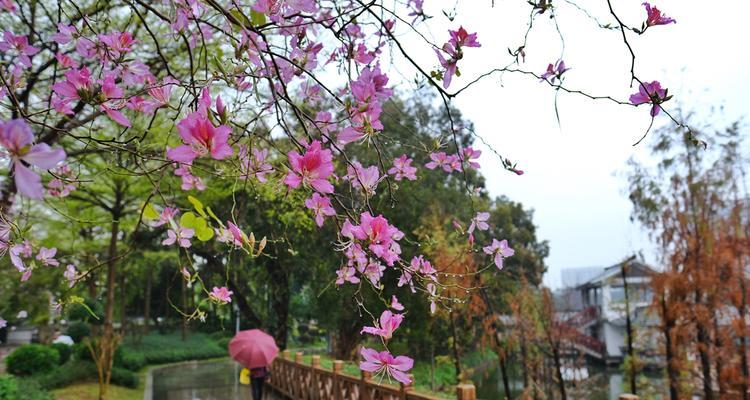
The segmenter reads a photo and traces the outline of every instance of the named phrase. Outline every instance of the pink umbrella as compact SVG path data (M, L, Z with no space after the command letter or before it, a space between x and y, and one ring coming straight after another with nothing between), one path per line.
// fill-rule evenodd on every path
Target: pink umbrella
M229 353L231 357L245 367L250 369L268 366L278 354L279 350L273 337L263 331L255 329L238 332L229 344Z

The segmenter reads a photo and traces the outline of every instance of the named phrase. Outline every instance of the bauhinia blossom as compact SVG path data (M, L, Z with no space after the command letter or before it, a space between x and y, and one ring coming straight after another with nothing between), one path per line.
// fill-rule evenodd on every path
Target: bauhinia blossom
M70 289L74 286L77 276L77 271L74 265L70 264L66 267L65 273L64 271L63 275L68 281L68 285Z
M45 143L32 144L34 140L33 132L25 120L17 119L0 123L0 154L10 158L14 174L15 183L19 193L30 198L37 199L43 198L44 189L41 183L41 177L30 169L27 165L35 166L47 170L51 169L66 158L65 152L61 148L53 149Z
M390 352L386 351L379 352L373 349L363 347L360 352L364 360L359 366L361 370L372 372L376 374L383 374L392 377L397 381L407 385L412 382L406 372L412 369L414 360L406 356L401 356L393 357Z
M353 283L351 284L356 284L360 283L360 279L356 275L356 269L352 267L345 266L340 269L336 271L337 277L335 284L338 285L342 285L346 282Z
M367 326L362 329L361 333L366 333L382 337L383 339L388 340L392 338L393 333L401 324L404 316L401 314L394 314L389 310L382 311L382 313L378 321L374 327Z
M397 295L392 295L390 307L395 310L399 311L403 311L404 310L404 306L401 304L396 296Z
M333 174L332 154L330 150L321 148L321 141L314 140L307 148L303 156L295 151L290 151L287 155L292 168L285 177L284 182L287 186L293 189L303 185L308 185L318 192L325 194L333 193L334 189L332 184L326 179Z
M234 292L229 290L225 287L213 287L212 292L208 295L211 299L222 304L231 303L232 301L231 297Z
M498 240L493 238L492 243L489 245L483 248L483 250L486 254L494 256L494 262L498 269L501 270L503 269L503 261L505 258L513 256L516 252L511 248L509 246L507 240L498 241Z
M677 22L674 19L662 14L660 10L656 7L647 2L642 3L646 10L647 14L646 27L649 27L659 25L664 25Z
M222 125L215 127L204 113L198 111L190 114L184 119L177 124L180 136L185 144L167 150L167 156L170 160L182 163L191 164L196 157L208 156L216 160L221 160L233 154L233 151L227 141L232 130L228 126Z
M316 192L315 194L314 192L311 198L305 200L304 204L308 209L312 210L315 216L315 221L318 227L322 227L324 222L325 217L330 216L336 215L336 211L331 205L331 200L326 196L322 196Z
M393 159L393 167L388 170L388 174L393 175L395 180L398 181L405 179L412 180L412 181L417 179L416 174L417 168L411 165L412 161L405 153L399 157Z
M53 257L56 255L57 249L55 248L51 248L41 247L38 252L36 259L42 263L42 265L58 267L60 263Z
M456 63L463 58L463 47L481 47L481 45L477 40L477 34L473 33L469 34L462 26L459 29L455 31L449 30L450 38L442 47L442 51L435 49L439 62L444 69L443 78L443 84L444 88L448 88L454 75L461 76ZM447 54L450 58L445 59L443 52Z
M631 95L629 100L632 104L637 105L647 103L652 104L650 115L654 117L659 114L661 106L659 105L669 100L672 97L667 95L667 89L662 89L661 85L659 81L653 81L651 82L644 82L640 86L638 92Z
M368 212L363 212L360 217L360 225L356 226L346 221L342 228L341 232L343 236L364 241L368 243L368 248L377 256L384 260L391 267L399 257L401 249L397 242L405 235L394 226L389 224L386 218L381 215L374 217Z
M170 229L167 232L168 238L162 241L162 245L166 246L178 243L179 247L188 248L191 246L190 239L194 236L195 232L194 229L179 227L177 227L176 230Z
M562 75L571 68L566 68L565 62L562 60L557 60L554 65L551 62L548 66L546 70L540 77L540 81L547 81L554 84L555 80L562 81Z
M30 57L39 52L39 49L30 45L26 36L20 35L15 35L9 31L5 31L3 34L3 39L0 43L0 50L9 54L14 54L18 57L21 64L26 68L30 68L32 65Z

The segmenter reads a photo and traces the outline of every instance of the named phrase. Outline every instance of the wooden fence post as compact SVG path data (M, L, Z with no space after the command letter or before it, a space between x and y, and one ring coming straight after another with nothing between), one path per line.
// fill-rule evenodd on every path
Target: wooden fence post
M294 383L293 384L295 387L295 393L302 398L306 389L307 389L303 379L304 375L303 354L302 352L296 352L294 359L295 364L294 367L295 372L292 377L291 377Z
M463 383L456 386L456 392L458 400L476 400L476 392L474 384L467 384Z
M284 350L282 353L283 359L288 360L290 360L290 351L288 350Z
M399 398L402 400L406 400L407 396L407 394L413 390L412 386L414 381L414 376L410 373L408 376L411 383L408 384L400 383L400 394Z
M333 363L333 380L334 396L335 400L343 400L341 390L341 384L339 376L343 369L344 361L340 360L335 360Z
M629 394L622 394L619 396L619 400L639 400L639 398L637 395Z
M320 355L313 355L311 362L311 384L312 388L311 399L314 400L322 399L323 397L319 391L318 375L317 370L320 366Z
M372 374L368 371L360 370L361 374L360 389L360 400L373 400L370 396L370 392L368 387Z

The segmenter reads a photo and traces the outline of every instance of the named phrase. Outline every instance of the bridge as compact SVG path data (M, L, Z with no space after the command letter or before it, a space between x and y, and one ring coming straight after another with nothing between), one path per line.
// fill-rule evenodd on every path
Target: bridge
M370 372L360 371L360 377L350 375L343 372L344 362L340 360L334 361L331 369L322 368L320 364L320 356L313 355L310 365L303 363L303 353L296 353L293 360L291 354L287 349L270 366L271 375L268 382L272 389L287 399L297 400L441 400L440 398L416 392L411 385L391 385L373 380ZM456 400L476 400L476 391L473 384L458 384L456 388Z

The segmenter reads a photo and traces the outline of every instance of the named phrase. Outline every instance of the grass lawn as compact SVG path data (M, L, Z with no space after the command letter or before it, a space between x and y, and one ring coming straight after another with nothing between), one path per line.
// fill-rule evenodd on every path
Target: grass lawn
M50 392L56 400L98 400L98 382L86 382L84 383L78 383L59 389ZM143 388L131 389L111 385L109 389L108 400L142 400L144 395Z

